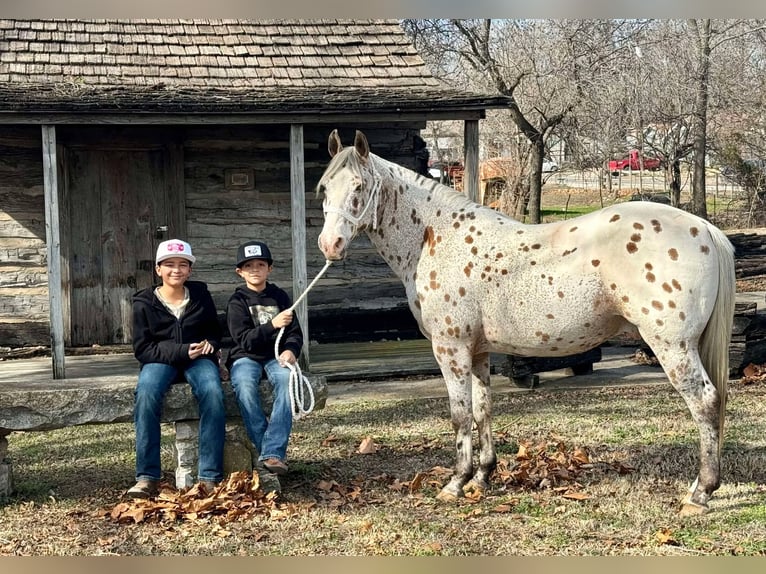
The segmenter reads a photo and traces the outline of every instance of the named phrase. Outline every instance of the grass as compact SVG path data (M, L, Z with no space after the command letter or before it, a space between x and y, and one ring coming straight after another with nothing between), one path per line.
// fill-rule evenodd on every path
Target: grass
M11 433L8 454L13 461L17 493L0 505L0 555L447 555L737 555L766 556L766 436L763 412L765 385L733 385L729 402L722 486L713 496L709 515L681 518L676 504L697 471L697 432L679 396L668 386L643 386L579 390L551 390L495 395L493 428L501 461L513 466L520 442L546 442L549 451L571 452L579 446L588 451L592 466L558 488L521 483L514 486L495 475L491 490L483 498L444 505L434 499L455 458L447 398L337 403L296 422L289 450L291 471L283 480L283 491L275 503L279 512L223 524L214 518L119 525L108 517L133 479L133 429L131 424L69 428L50 432ZM172 429L163 426L163 465L170 476ZM359 454L356 447L369 435L380 448L373 454ZM416 473L426 473L422 488L409 490ZM564 497L565 492L580 492L581 499ZM321 490L320 484L335 484L332 491Z
M541 209L541 220L544 222L549 222L569 219L599 210L601 206L579 205L573 205L571 206L556 206L546 207Z

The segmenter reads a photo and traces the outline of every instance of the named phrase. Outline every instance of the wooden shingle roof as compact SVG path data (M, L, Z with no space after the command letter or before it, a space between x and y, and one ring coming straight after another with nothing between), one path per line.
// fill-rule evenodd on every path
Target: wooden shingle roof
M0 19L0 111L31 112L53 111L84 112L134 111L157 112L207 112L369 110L483 109L504 106L507 102L500 96L464 92L447 87L432 75L396 20L23 20Z

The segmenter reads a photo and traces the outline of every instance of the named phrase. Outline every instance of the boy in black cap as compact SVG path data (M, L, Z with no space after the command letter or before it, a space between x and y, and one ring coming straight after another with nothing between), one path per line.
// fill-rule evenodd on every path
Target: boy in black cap
M267 244L257 241L250 241L239 246L237 253L236 272L246 283L238 287L229 299L227 307L227 321L233 344L227 361L232 383L249 437L258 451L260 463L270 472L281 475L287 473L286 454L293 419L289 393L290 370L285 363L295 364L303 346L302 329L290 308L292 303L287 293L267 279L272 270L273 259ZM259 392L259 384L264 370L273 388L273 406L268 420L262 408ZM282 326L286 329L280 340L279 355L275 358L275 343Z

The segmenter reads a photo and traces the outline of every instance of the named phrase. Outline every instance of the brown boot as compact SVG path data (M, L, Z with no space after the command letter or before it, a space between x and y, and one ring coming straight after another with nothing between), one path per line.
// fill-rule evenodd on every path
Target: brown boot
M159 481L151 479L139 479L136 484L127 491L127 496L132 498L141 499L146 499L154 497L159 493Z
M288 467L286 463L277 458L268 458L263 461L263 465L266 469L275 474L280 475L285 475L288 471Z

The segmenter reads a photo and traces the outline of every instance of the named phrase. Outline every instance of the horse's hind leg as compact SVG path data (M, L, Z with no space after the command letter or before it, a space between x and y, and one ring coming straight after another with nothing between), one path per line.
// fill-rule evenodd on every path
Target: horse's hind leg
M474 357L472 377L472 393L473 419L477 427L480 448L479 461L479 466L471 480L464 486L464 490L475 489L482 492L489 487L489 479L496 466L496 455L491 424L491 399L490 376L489 353L484 353Z
M652 346L671 383L683 398L698 428L700 437L700 465L699 472L688 493L682 501L682 514L701 514L708 511L708 501L713 492L720 486L720 425L720 403L723 399L705 370L696 347L683 349L686 344L678 342L672 344L678 350L664 349Z

